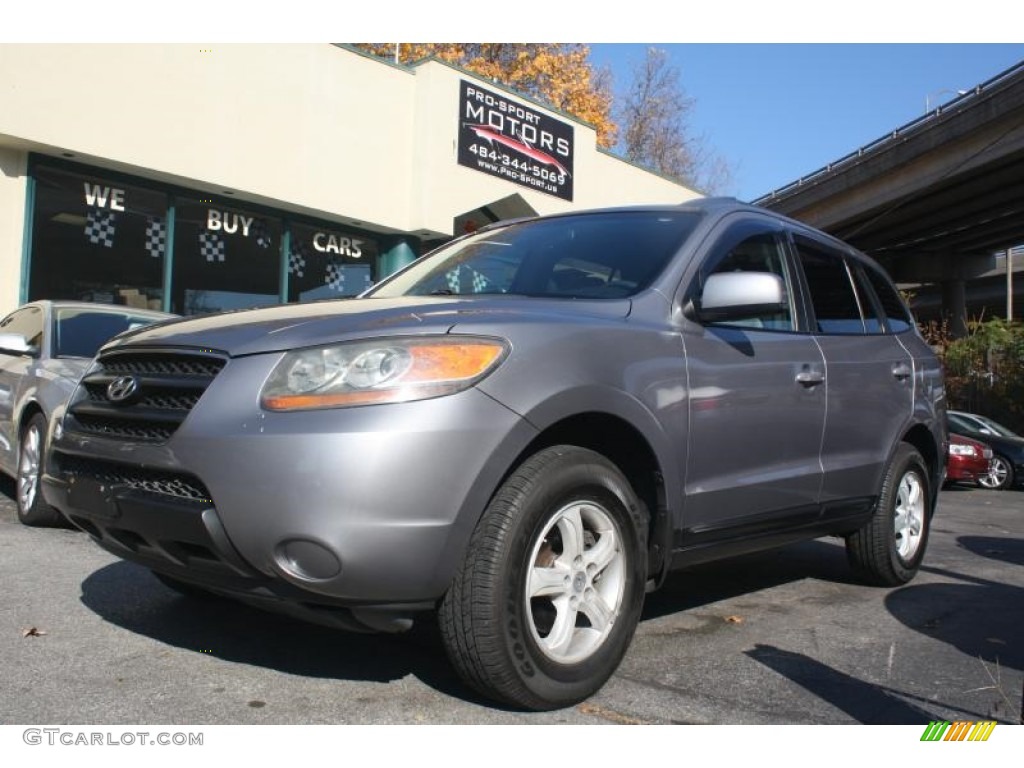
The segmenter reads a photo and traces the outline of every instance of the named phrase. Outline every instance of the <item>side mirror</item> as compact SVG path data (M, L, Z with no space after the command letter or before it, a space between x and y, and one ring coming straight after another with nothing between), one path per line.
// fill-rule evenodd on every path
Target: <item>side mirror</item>
M0 352L15 355L23 355L34 356L38 355L38 348L30 344L26 338L20 334L16 333L0 333Z
M700 299L691 303L687 313L695 320L708 323L741 320L768 314L786 312L788 308L783 281L778 275L765 272L733 272L712 274L707 279Z

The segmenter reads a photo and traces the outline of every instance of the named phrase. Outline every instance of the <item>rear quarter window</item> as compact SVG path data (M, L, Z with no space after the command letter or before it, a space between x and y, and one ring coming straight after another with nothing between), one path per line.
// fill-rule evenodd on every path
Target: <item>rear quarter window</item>
M904 332L913 328L913 321L909 311L895 288L889 280L873 267L867 266L863 269L875 293L885 314L891 332L896 333Z

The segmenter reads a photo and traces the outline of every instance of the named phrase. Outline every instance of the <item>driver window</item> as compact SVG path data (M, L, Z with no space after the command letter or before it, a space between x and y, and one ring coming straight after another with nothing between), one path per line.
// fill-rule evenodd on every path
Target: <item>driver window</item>
M27 307L17 311L0 321L0 333L16 333L22 335L27 341L29 345L40 348L43 341L43 313L38 307Z
M769 231L748 237L735 244L702 275L702 284L708 275L731 272L755 272L770 273L780 277L786 290L787 307L781 312L764 314L720 324L743 328L790 331L794 330L792 300L788 287L790 283L786 261L777 236Z

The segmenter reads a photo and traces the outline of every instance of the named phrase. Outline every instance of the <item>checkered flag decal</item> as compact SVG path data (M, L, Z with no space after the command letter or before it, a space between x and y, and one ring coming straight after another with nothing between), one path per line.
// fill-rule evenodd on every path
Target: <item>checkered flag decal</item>
M219 235L213 233L201 232L199 236L200 255L208 262L213 263L215 260L223 263L225 260L225 244Z
M164 254L166 246L166 228L162 218L152 217L148 217L145 233L145 243L144 247L151 257L155 258L159 258Z
M325 285L336 291L341 292L344 290L345 277L343 265L337 262L329 262L326 266L325 281Z
M459 293L461 285L460 273L461 271L461 266L459 266L454 269L446 273L447 284L449 289L454 293Z
M289 251L288 272L300 278L304 277L304 270L307 265L306 258L306 254L301 244L297 242L292 242L289 246Z
M253 233L259 246L264 249L269 248L272 243L272 238L265 219L256 219L253 225Z
M474 293L481 293L489 286L489 282L481 272L472 269L473 273L472 289Z
M109 248L113 247L115 234L116 218L114 214L92 209L88 214L84 232L86 237L91 243Z

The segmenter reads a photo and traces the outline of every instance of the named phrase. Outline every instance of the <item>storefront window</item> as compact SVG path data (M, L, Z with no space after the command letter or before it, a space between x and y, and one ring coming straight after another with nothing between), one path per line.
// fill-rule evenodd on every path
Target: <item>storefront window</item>
M280 300L280 253L281 221L257 213L227 207L210 201L179 199L176 204L174 255L171 300L171 311L187 315L277 304Z
M288 261L289 285L288 299L292 302L355 296L370 287L374 282L378 250L378 244L364 235L292 223Z
M119 181L102 170L45 160L32 168L35 185L32 248L27 299L80 300L162 310L165 300L173 313L188 315L274 305L282 300L282 273L287 270L287 300L293 302L352 297L368 289L378 277L379 243L365 234L324 224L288 222L288 253L281 254L285 221L279 217L224 204L224 199L203 198L199 192L168 188L164 191L146 188L144 180ZM173 234L167 227L173 210Z
M41 167L35 169L36 190L29 291L29 301L42 298L93 301L156 309L161 309L163 266L165 256L167 195L106 178L98 174L83 174Z

